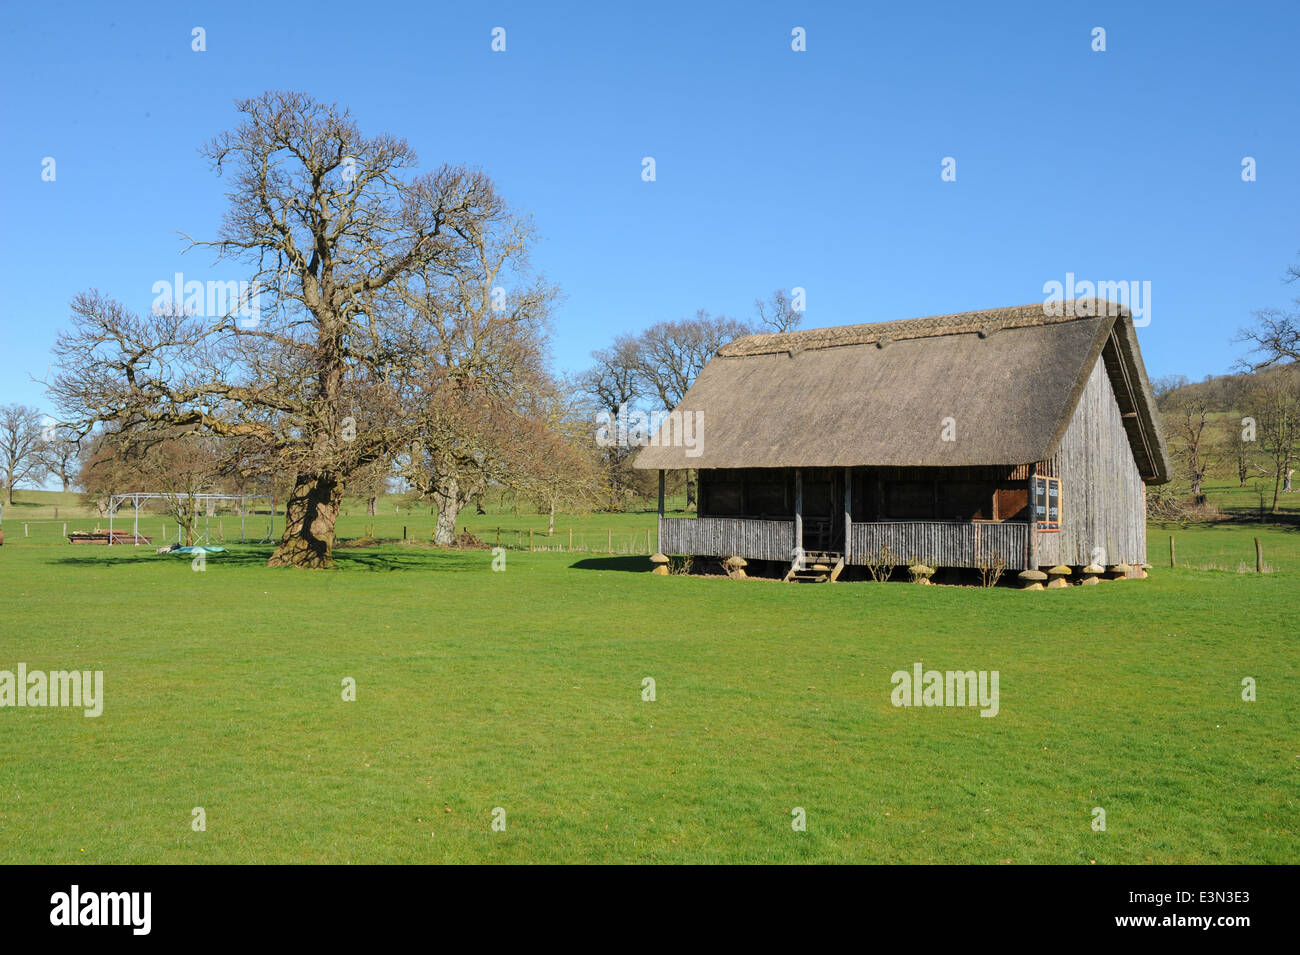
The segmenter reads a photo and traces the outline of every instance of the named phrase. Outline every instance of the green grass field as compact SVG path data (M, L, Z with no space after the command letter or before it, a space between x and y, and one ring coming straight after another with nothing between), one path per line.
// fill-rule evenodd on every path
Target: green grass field
M1156 568L1150 579L1041 593L866 583L803 587L764 581L650 576L645 557L510 552L505 572L492 572L490 553L390 546L341 549L333 572L273 571L261 566L269 547L236 547L195 573L188 561L140 548L81 547L14 535L15 509L5 509L6 544L0 550L0 668L103 670L106 702L98 719L65 708L0 708L0 862L645 862L1298 863L1300 830L1300 532L1246 527L1176 529L1180 563L1253 564L1253 536L1261 536L1273 573ZM936 669L999 670L1000 713L988 720L969 708L894 708L889 675L918 661ZM560 524L623 522L630 533L653 522L640 514L563 519ZM1151 555L1158 566L1168 530L1151 529ZM1258 701L1241 700L1242 678L1257 680ZM204 807L207 831L191 830L192 808ZM807 832L791 828L794 807L807 810ZM1106 832L1092 830L1093 807L1106 809ZM655 679L657 700L642 701L642 678ZM356 679L356 702L342 700L343 678ZM490 828L495 807L506 810L506 831Z

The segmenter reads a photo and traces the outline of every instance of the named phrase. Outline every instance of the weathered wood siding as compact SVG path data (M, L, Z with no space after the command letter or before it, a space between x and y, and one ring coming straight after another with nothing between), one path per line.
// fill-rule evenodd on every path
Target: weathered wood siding
M794 525L792 521L768 521L733 518L659 518L659 549L661 553L720 557L739 556L749 559L792 561L794 545Z
M1103 359L1097 361L1055 455L1046 463L1061 482L1061 529L1059 533L1035 533L1035 562L1038 566L1127 563L1145 563L1146 554L1145 490Z
M897 565L919 560L936 567L974 568L996 555L1001 557L1007 569L1025 569L1029 526L1023 523L874 522L852 524L851 564L863 564L887 546Z

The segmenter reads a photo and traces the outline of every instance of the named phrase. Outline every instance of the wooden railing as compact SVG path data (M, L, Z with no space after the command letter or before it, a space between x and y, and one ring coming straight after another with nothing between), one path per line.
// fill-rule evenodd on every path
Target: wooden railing
M849 563L862 565L888 547L891 563L901 566L917 559L937 567L976 568L999 556L1008 570L1026 568L1029 526L1023 523L939 522L935 521L852 523ZM723 557L734 556L785 562L791 560L794 543L793 521L732 518L659 518L659 549L662 553Z
M978 567L999 555L1007 569L1022 569L1026 567L1029 525L1024 523L901 522L852 523L850 563L863 564L887 547L893 563L901 565L916 560L938 567Z
M683 554L720 557L739 556L747 558L787 562L791 560L794 542L794 526L792 521L774 521L734 518L661 518L659 520L659 551L665 554Z

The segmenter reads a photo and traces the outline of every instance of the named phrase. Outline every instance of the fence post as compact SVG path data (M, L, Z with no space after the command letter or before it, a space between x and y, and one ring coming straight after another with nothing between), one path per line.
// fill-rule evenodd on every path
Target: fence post
M1176 567L1176 557L1174 536L1170 534L1169 541L1170 567L1172 568Z
M498 549L501 545L501 529L502 528L498 527L496 533L496 546Z
M573 530L570 526L569 533L569 541L568 548L569 552L573 552Z
M534 529L530 528L529 533L529 552L532 552L534 547L533 542L533 530Z
M607 529L607 553L612 553L612 529Z
M1263 573L1263 569L1262 546L1259 538L1255 536L1254 540L1256 555L1256 573Z

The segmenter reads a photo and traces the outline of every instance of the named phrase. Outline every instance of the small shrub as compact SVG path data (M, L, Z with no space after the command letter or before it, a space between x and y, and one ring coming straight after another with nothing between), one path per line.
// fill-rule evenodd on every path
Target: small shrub
M1006 561L998 551L991 554L981 554L977 559L976 565L981 579L981 585L985 588L990 588L996 585L1006 569Z
M894 566L897 562L888 545L884 545L875 553L867 556L864 563L873 581L880 582L888 579Z

